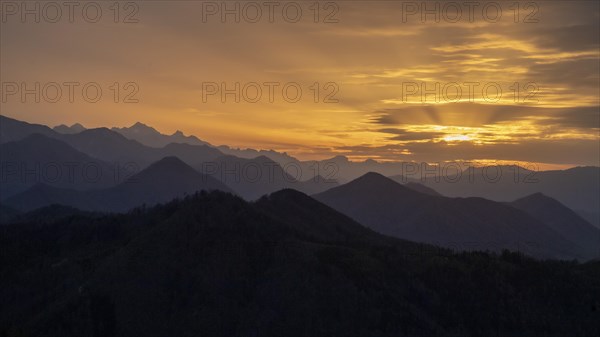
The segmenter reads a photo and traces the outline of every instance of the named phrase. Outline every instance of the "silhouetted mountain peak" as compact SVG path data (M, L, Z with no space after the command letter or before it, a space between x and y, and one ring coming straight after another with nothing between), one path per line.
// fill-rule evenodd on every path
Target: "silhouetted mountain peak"
M520 204L528 204L533 205L531 204L544 205L560 205L561 207L565 207L556 200L540 192L535 192L537 193L534 193L514 201L513 203Z
M98 128L88 129L80 133L87 136L102 137L106 138L107 137L113 138L126 139L124 136L105 127L102 127Z
M160 177L166 177L176 175L200 174L190 166L177 157L173 156L168 156L152 164L147 168L140 173L145 173L145 175L150 175Z
M407 187L379 173L373 172L368 172L362 176L346 184L339 187L340 188L348 189L351 193L374 193L379 196L396 197L404 196L405 197L421 197L425 194Z
M361 184L365 186L369 186L374 187L384 185L394 184L400 186L399 184L392 180L379 173L373 172L369 172L356 179L348 184Z
M568 240L576 243L585 249L590 256L598 254L598 247L600 247L600 231L587 221L581 217L571 209L561 203L557 200L541 193L535 193L509 203L511 206L520 209L549 226Z
M304 200L313 202L316 201L304 193L290 188L286 188L266 195L261 198L272 199L283 199Z
M159 132L155 129L145 124L140 122L136 122L135 124L130 127L130 131L131 130L135 132L142 132L153 133L157 133Z
M535 193L516 200L510 203L512 206L531 212L539 212L534 215L541 218L541 214L545 214L544 221L548 222L550 220L557 220L547 218L545 217L552 214L555 216L562 216L567 214L578 217L575 212L555 199L540 192Z
M318 200L322 201L326 200L347 199L358 204L365 202L371 202L375 203L384 200L393 200L397 202L420 199L427 196L426 195L404 186L387 177L375 172L370 172L346 184L336 187L330 189L314 196Z
M348 163L349 161L349 160L346 156L340 155L339 155L330 159L329 161L336 162L344 163Z
M59 125L54 127L53 130L59 133L64 134L72 134L79 133L86 130L84 126L79 123L75 123L74 125L68 126L64 124Z
M174 133L170 135L160 133L159 131L152 127L141 122L136 122L135 124L129 127L123 127L121 128L113 127L112 130L124 136L129 139L135 140L147 146L161 148L170 143L187 143L193 145L211 145L193 136L185 136L182 131L178 130Z

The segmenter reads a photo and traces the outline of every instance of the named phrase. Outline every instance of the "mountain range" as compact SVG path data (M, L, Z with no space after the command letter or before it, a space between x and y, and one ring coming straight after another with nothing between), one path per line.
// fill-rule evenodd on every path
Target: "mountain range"
M4 199L18 193L22 192L36 184L46 182L60 188L70 188L78 190L107 187L113 183L115 171L108 162L93 158L61 141L35 132L18 141L10 141L6 143L0 144L0 153L1 175L0 200Z
M569 169L544 171L528 170L522 167L504 165L485 168L476 168L463 171L458 174L451 174L439 176L414 174L409 176L397 175L390 178L402 183L413 181L418 182L439 192L444 195L454 197L466 197L477 196L496 201L507 202L527 196L538 192L555 199L572 209L599 227L598 219L600 200L600 167L577 167Z
M294 189L308 194L377 232L408 240L428 243L459 250L521 251L534 257L588 260L599 256L600 236L597 229L558 199L544 193L515 198L513 202L500 202L473 196L455 198L450 187L439 192L428 179L424 181L395 176L388 178L375 172L367 173L341 186L338 181L318 175L302 181L301 164L284 167L264 154L251 159L225 154L215 147L198 139L196 144L184 143L153 144L161 147L149 146L121 134L136 134L138 139L171 139L148 126L138 123L130 128L112 129L100 128L62 134L46 127L0 117L4 143L0 144L3 183L0 189L0 200L3 206L3 219L15 219L15 213L29 212L54 205L61 205L87 211L106 212L124 212L141 205L151 206L205 190L217 190L234 193L248 200L259 200L262 196L284 189ZM75 163L83 168L53 180L26 174L22 180L22 167L52 167L56 164ZM596 183L590 173L592 168L565 170L561 177L581 187L587 178L592 186ZM82 169L89 163L102 174L91 181ZM571 197L576 194L573 188L566 188L562 182L551 183L551 179L543 186L563 186L562 194ZM343 167L351 164L344 158L333 158ZM499 190L511 190L509 183L499 183ZM558 173L537 172L551 176ZM532 188L539 185L527 184Z
M55 131L62 134L72 134L79 133L86 130L86 129L82 124L76 123L74 125L68 126L64 124L59 125L52 128Z
M7 184L0 187L0 200L6 199L31 187L38 182L55 187L71 189L92 188L98 189L116 185L131 175L166 157L174 156L180 159L197 171L222 178L242 196L248 199L257 198L264 194L287 187L291 187L310 193L322 191L336 184L335 180L314 176L304 181L300 181L283 170L280 165L264 156L249 159L226 155L217 148L207 145L194 145L187 143L170 143L159 148L147 146L135 140L127 138L120 133L106 128L88 129L78 133L61 134L43 126L31 124L0 116L0 131L3 141L0 145L0 156L3 170L2 177L7 176ZM63 173L73 162L83 167L86 163L98 163L101 181L93 180L86 183L57 181L29 176L21 180L22 168L41 167L36 171L42 171L50 163L58 163L62 168ZM29 147L33 141L44 146L45 155L38 157L19 150ZM80 159L73 160L76 153L80 153ZM17 173L12 172L14 166L18 166ZM70 178L72 173L63 175ZM88 157L81 157L83 153Z
M229 188L218 180L210 176L199 173L176 157L166 157L117 185L109 188L80 191L65 189L39 184L28 190L5 200L4 204L22 212L26 212L56 204L72 207L82 210L91 211L118 212L125 212L137 206L146 205L150 206L160 203L164 203L178 197L182 197L203 190L216 190L231 192Z
M227 146L217 146L219 150L225 154L249 160L263 155L284 167L290 164L301 168L297 180L310 180L315 167L319 168L319 175L342 182L347 182L370 172L377 172L405 183L420 183L432 191L454 197L470 197L475 196L497 201L511 201L538 192L543 193L560 201L577 212L591 222L600 227L599 216L597 206L600 202L600 193L595 192L600 188L600 167L579 167L567 170L543 171L534 171L514 165L499 165L490 170L477 166L471 170L465 169L461 174L461 179L455 180L450 174L444 175L444 171L429 165L418 165L414 171L415 165L403 165L406 163L382 163L372 160L366 160L362 162L352 162L342 155L319 161L301 161L286 154L270 150L234 149ZM196 145L212 145L193 136L176 137L176 134L182 135L180 131L170 136L161 134L156 130L139 122L128 128L111 128L128 138L150 146L166 145L170 142L178 142ZM151 142L149 138L162 138L162 142ZM412 171L408 176L398 175L398 172ZM493 177L483 180L484 175ZM494 179L494 175L499 175L499 179ZM335 172L335 176L328 176Z
M411 189L377 173L369 173L351 182L315 195L314 198L347 215L366 226L380 233L417 242L423 242L460 250L481 250L500 251L504 249L519 250L533 256L559 258L582 258L586 259L599 257L600 237L600 230L573 214L563 218L553 218L557 221L548 226L538 215L551 209L554 205L543 205L537 209L521 200L514 202L519 208L477 197L463 198L453 198L421 193ZM577 226L571 223L574 218L579 222ZM535 216L528 215L530 209ZM579 240L585 236L590 240Z
M194 136L186 136L179 130L170 135L166 135L162 134L155 129L139 122L129 127L118 128L116 127L111 128L112 131L115 131L121 134L127 138L135 140L145 145L158 148L161 148L171 143L184 143L192 145L211 145L208 143L201 140Z

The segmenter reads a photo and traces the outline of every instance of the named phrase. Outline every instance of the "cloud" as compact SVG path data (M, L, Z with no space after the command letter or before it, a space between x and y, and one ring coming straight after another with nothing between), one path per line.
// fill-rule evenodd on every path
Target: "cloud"
M502 21L489 23L479 17L473 22L421 22L418 15L407 22L402 21L402 2L338 2L337 23L314 22L313 12L305 5L303 19L297 23L286 23L279 14L275 23L221 22L219 15L208 22L202 22L202 2L153 2L139 2L139 24L115 24L109 14L101 23L24 24L14 20L3 24L1 34L2 81L30 82L97 81L105 88L115 82L136 82L140 86L139 105L116 104L108 99L93 105L83 102L54 104L11 101L2 106L4 113L29 121L53 125L80 122L87 126L129 125L141 121L167 133L180 130L217 144L245 147L269 147L307 158L317 156L329 157L341 152L350 156L395 159L414 157L430 159L456 157L525 157L525 151L539 151L540 160L560 160L548 153L552 148L563 149L565 163L586 163L590 162L589 142L598 141L598 98L600 66L598 21L600 4L592 1L539 1L538 23L514 22L513 11L505 6ZM291 104L279 99L272 103L262 101L255 104L215 101L202 103L202 82L298 82L304 85L304 100ZM444 85L455 82L464 87L464 83L474 81L481 84L472 100L464 99L457 103L422 104L416 95L410 105L402 99L403 84L409 82ZM503 92L503 98L493 103L482 98L481 85L498 82ZM322 99L328 92L323 85L330 82L338 84L337 104L323 104ZM318 83L318 104L314 99L314 83ZM110 98L112 91L105 89L104 98ZM537 87L533 92L527 88L531 82ZM521 19L529 12L521 7ZM514 83L519 89L515 99Z

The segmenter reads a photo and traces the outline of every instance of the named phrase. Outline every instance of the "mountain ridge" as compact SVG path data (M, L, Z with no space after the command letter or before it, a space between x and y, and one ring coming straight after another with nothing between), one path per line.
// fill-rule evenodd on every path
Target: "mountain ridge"
M123 212L142 205L151 205L168 202L175 198L180 198L188 194L203 190L220 190L225 192L232 193L231 189L219 181L209 176L200 173L176 157L166 157L152 164L147 168L133 175L123 182L111 188L83 191L77 191L52 187L44 184L38 184L24 192L11 197L5 200L6 205L22 211L28 211L56 204L73 207L86 211Z
M312 196L379 233L417 242L424 242L441 246L469 250L469 245L476 245L478 249L497 251L503 249L519 250L524 249L534 256L573 258L591 258L578 246L561 236L545 224L516 208L478 197L456 198L428 195L415 191L379 174L370 173L346 184Z

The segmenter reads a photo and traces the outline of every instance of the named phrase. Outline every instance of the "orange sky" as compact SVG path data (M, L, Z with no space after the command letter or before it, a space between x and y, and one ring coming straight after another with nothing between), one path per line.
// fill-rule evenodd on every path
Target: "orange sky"
M440 12L440 22L422 21L419 13L410 15L401 2L377 1L348 1L321 3L316 24L314 3L298 2L302 12L298 22L288 22L280 13L285 1L273 11L273 23L269 22L267 9L262 8L263 18L256 23L248 22L252 8L236 24L234 16L209 15L205 2L178 1L137 2L134 8L121 5L117 23L109 3L102 3L102 15L96 23L87 22L76 8L72 24L65 15L56 23L49 22L42 12L40 23L4 8L1 35L2 115L48 125L83 123L86 127L128 126L140 121L168 134L178 129L215 144L285 151L301 159L317 159L342 154L356 160L368 158L390 161L496 160L540 163L546 167L600 165L599 130L599 4L591 1L538 1L534 9L521 2L517 23L514 9L503 3L501 18L491 23L476 8L472 22L466 18L450 23L455 14ZM87 102L80 91L84 84L94 82L103 90L97 103ZM221 90L210 96L213 82L231 89L240 84L239 104L232 94L221 97ZM31 93L22 98L22 88L12 95L12 83L32 89L40 82L40 103ZM66 82L78 82L71 103ZM54 104L55 87L48 83L57 83L63 94ZM122 22L128 14L134 13L135 24ZM437 91L437 99L431 94L421 97L422 89ZM292 102L297 86L303 91L297 102ZM130 98L138 103L123 103L136 88L140 90ZM267 82L275 87L270 100ZM115 102L115 81L120 88ZM468 83L476 83L472 95ZM263 95L255 100L257 87ZM523 22L527 16L537 22ZM287 85L288 97L281 91Z

